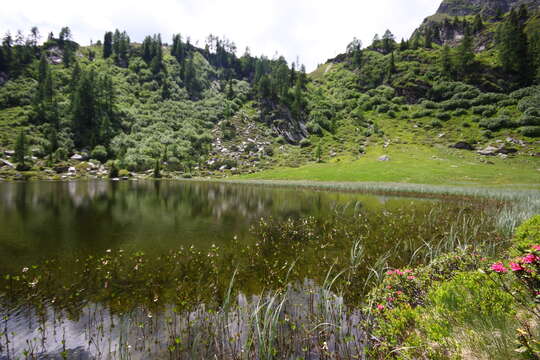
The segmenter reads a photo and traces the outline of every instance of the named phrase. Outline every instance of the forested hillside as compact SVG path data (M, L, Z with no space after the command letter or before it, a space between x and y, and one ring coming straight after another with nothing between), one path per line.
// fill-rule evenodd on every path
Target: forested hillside
M39 30L33 27L27 36L20 31L14 36L6 34L0 48L0 149L4 154L0 167L1 176L7 178L20 176L15 169L26 172L25 176L74 177L83 175L116 177L147 171L155 176L213 176L232 173L244 173L284 166L295 166L332 159L357 159L370 151L400 145L403 151L416 151L413 146L454 147L463 150L479 150L478 154L521 159L531 168L538 165L530 156L538 156L540 149L540 18L536 1L467 2L445 0L436 14L427 18L408 40L395 38L390 30L367 46L354 39L343 53L308 75L300 64L288 64L284 58L251 57L248 48L241 57L233 42L213 36L208 37L203 48L193 46L188 38L175 34L169 43L158 34L146 37L142 43L133 43L125 31L106 32L101 41L83 48L73 41L70 29L65 26L56 36L51 33L41 45Z

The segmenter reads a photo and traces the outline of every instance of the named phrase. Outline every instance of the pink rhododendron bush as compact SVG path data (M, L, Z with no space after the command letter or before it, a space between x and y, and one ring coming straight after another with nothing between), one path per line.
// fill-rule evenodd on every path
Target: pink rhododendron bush
M467 248L440 257L426 266L408 269L387 269L380 285L369 294L370 307L367 311L372 320L370 356L375 359L441 359L468 358L491 359L540 359L540 216L536 216L519 227L507 252L487 257L479 251Z

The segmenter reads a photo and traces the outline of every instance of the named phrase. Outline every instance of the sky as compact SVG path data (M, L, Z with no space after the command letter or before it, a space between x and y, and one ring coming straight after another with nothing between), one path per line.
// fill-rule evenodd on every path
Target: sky
M434 14L442 0L233 0L94 0L90 1L70 0L20 0L4 2L0 14L0 33L4 35L9 30L14 35L20 28L26 35L32 26L38 26L43 41L51 30L57 35L62 26L69 26L72 31L73 39L83 45L103 38L104 32L116 29L126 30L133 41L141 42L145 35L161 33L163 41L171 43L172 34L181 33L184 39L189 36L193 44L204 46L204 41L209 34L227 38L236 44L239 57L248 46L252 55L265 55L271 58L278 54L283 56L290 62L299 62L305 65L308 71L314 70L318 65L344 51L348 43L355 37L361 40L365 46L370 44L375 34L381 35L389 28L397 39L408 38L425 17Z

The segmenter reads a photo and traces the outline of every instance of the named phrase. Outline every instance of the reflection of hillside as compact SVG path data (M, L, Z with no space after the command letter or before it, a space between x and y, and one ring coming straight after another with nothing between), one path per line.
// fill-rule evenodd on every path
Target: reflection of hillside
M23 260L27 263L42 257L81 252L89 253L115 247L128 247L149 251L164 251L181 246L192 245L204 247L229 241L236 235L245 240L249 237L247 229L261 218L273 217L277 219L296 218L307 215L319 218L324 217L338 205L358 201L371 208L381 206L376 197L293 189L266 188L240 185L190 182L148 181L111 182L107 181L79 181L69 182L0 183L0 251L15 264Z

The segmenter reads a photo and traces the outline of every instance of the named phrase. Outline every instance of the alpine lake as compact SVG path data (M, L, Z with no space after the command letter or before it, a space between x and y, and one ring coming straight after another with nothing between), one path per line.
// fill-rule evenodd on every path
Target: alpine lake
M437 255L458 247L498 246L506 240L497 227L495 214L505 205L502 201L457 197L428 198L378 195L354 192L325 191L295 187L271 187L213 182L159 180L127 181L84 180L67 182L0 182L0 359L32 358L123 359L171 358L178 359L236 359L261 358L278 348L286 352L272 355L281 358L324 359L324 353L348 354L345 358L361 358L366 334L361 325L365 315L359 309L370 290L388 268L405 268L427 262Z

